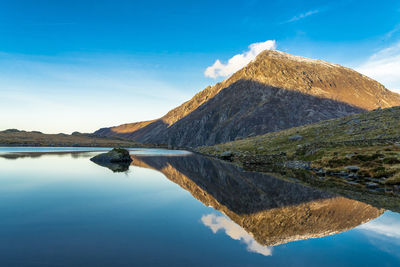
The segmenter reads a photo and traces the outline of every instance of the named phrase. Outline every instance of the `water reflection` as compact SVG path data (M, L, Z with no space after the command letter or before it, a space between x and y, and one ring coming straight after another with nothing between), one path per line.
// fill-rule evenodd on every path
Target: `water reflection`
M61 152L56 151L54 152L20 152L4 153L0 153L0 158L2 158L10 160L14 160L24 158L39 158L43 156L54 155L52 156L79 158L85 158L90 157L92 152L90 151L59 151Z
M35 265L92 266L152 266L156 265L229 266L398 266L400 241L400 214L387 212L382 216L367 223L362 223L379 216L383 211L365 204L256 173L247 173L236 167L222 162L196 156L169 155L172 151L164 151L165 157L156 157L154 151L140 151L153 156L133 155L134 162L130 174L114 173L89 161L97 152L76 155L80 158L73 158L71 154L43 154L38 158L17 157L21 160L8 160L0 157L0 218L0 266L31 266ZM360 224L357 228L338 235L275 246L286 242L328 235L352 228Z
M231 164L188 153L178 153L171 156L171 152L155 155L153 151L140 151L136 156L133 152L131 165L156 170L162 173L170 180L189 192L206 206L210 206L226 215L227 217L212 214L204 215L201 219L202 223L207 226L215 233L222 230L233 239L240 240L247 244L248 250L265 255L271 255L272 251L270 247L289 242L306 239L326 236L346 231L380 216L384 211L371 206L367 204L328 193L298 184L292 183L264 174L252 172L245 172L240 168ZM4 154L0 154L0 158L13 159L29 157L35 158L47 155L56 155L61 157L67 155L77 158L90 158L94 154L86 151L77 151L73 152L41 152L29 153L25 152ZM101 164L114 172L126 172L130 166L126 164ZM385 229L378 225L370 224L368 230L374 231ZM387 232L397 233L389 228Z
M382 221L378 219L371 222L369 222L359 227L358 229L362 231L365 231L366 233L379 235L383 237L388 237L393 240L397 239L397 242L400 243L400 218L399 214L397 214L391 213L390 215L386 216L385 221Z
M109 169L113 172L126 172L128 171L130 166L130 162L120 162L116 163L106 162L95 162L91 160L94 163L103 167L105 167Z
M268 254L266 246L273 246L293 241L311 238L321 237L349 230L381 215L384 211L361 202L330 194L311 188L281 180L271 176L252 172L244 172L239 168L230 164L195 155L180 157L142 156L132 156L133 160L132 165L154 169L161 172L170 180L182 187L207 206L211 206L229 217L230 220L240 226L248 234L246 235L241 232L240 236L248 246L249 250L264 249L261 254ZM224 220L207 215L201 220L213 230L224 229L228 233L233 233L225 227L229 224ZM224 221L224 227L219 224ZM259 244L253 243L252 238Z
M372 221L358 227L357 230L363 234L367 237L367 241L378 249L396 257L400 258L400 252L399 248L400 244L400 214L387 211L384 216Z
M215 235L219 230L223 230L228 236L235 240L239 240L243 242L247 245L247 250L251 252L255 252L265 256L272 256L272 248L265 246L260 245L257 241L255 241L253 236L245 231L244 229L225 216L217 215L213 214L210 214L202 216L201 220L203 224L211 229Z

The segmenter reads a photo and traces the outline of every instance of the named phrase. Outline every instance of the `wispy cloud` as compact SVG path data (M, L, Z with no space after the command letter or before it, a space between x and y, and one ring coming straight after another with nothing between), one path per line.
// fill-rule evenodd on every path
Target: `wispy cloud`
M294 16L290 19L284 22L285 23L291 23L297 21L298 21L307 17L317 14L321 12L321 10L317 9L313 10L311 10L304 13L298 14Z
M356 70L382 83L387 87L392 90L400 93L400 42L398 42L389 47L381 50L371 56L363 63L356 68Z
M263 246L256 242L252 236L248 233L241 227L225 216L218 216L214 214L210 214L202 216L201 220L205 226L209 227L213 232L213 233L217 233L219 230L223 230L230 237L235 240L240 240L246 244L248 251L255 252L261 254L265 256L272 256L272 248L265 246Z
M227 63L223 64L220 60L216 60L214 64L206 69L204 73L206 77L216 78L222 76L220 77L225 77L231 75L248 64L251 61L256 58L258 54L265 50L272 49L276 49L276 40L269 40L264 42L254 43L249 46L247 51L241 54L238 54L229 59Z
M61 26L72 25L76 25L76 23L74 22L42 22L40 23L31 23L31 25L44 26Z
M393 29L385 34L384 38L385 40L388 39L392 38L396 33L400 31L400 24L397 24Z

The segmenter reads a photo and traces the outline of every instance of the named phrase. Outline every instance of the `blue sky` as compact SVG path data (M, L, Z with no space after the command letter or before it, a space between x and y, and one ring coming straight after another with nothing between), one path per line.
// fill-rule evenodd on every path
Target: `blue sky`
M204 71L218 59L224 65L235 55L245 54L251 44L273 40L276 49L297 55L322 59L354 68L376 79L390 89L400 92L400 1L394 1L251 1L99 1L39 1L2 0L0 7L0 129L15 128L53 133L78 131L89 132L101 127L155 118L192 97L196 92L225 78L221 76L214 78L206 77Z

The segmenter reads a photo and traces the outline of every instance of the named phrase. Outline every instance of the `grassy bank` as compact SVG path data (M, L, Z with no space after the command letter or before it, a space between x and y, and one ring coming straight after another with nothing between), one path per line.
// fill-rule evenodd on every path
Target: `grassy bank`
M357 192L365 192L373 194L382 194L398 196L400 185L400 107L394 107L327 121L263 135L218 145L198 148L198 152L234 162L250 170L269 172L277 172L287 176L292 176L309 184Z

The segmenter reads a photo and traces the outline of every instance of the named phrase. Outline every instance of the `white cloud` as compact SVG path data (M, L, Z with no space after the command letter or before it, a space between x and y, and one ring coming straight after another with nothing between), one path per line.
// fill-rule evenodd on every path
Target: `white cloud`
M356 68L356 70L384 84L388 88L399 93L400 93L400 42L399 42L389 47L379 51L373 55L365 62Z
M248 251L255 252L261 254L265 256L272 256L272 248L265 246L263 246L256 242L252 236L248 233L241 227L228 218L224 216L218 216L214 214L210 214L202 216L201 220L205 226L209 227L215 235L219 230L224 230L226 234L230 237L235 240L240 240L246 244Z
M258 54L265 50L276 49L276 40L269 40L264 42L254 43L249 46L249 50L241 54L237 54L228 60L228 63L224 64L219 60L216 60L214 64L206 69L204 73L206 77L216 78L220 76L225 77L230 75L234 73L245 66L254 59L255 59Z
M284 23L289 23L297 21L305 18L312 15L316 14L320 12L320 10L316 9L318 10L311 10L304 13L299 14L293 17Z

